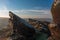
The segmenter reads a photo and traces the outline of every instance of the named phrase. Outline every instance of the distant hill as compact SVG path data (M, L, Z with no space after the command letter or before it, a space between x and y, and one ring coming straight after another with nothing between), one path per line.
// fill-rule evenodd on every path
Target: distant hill
M7 27L8 23L8 19L10 18L6 18L0 17L0 30L3 28ZM32 18L39 21L47 21L51 22L53 20L50 18ZM28 18L27 18L22 18L25 19L27 22Z
M41 21L45 21L52 22L52 19L50 18L34 18L37 20Z
M24 18L25 20L32 19L40 21L45 21L52 22L52 18Z
M8 18L6 18L0 17L0 30L3 28L7 27L8 23Z

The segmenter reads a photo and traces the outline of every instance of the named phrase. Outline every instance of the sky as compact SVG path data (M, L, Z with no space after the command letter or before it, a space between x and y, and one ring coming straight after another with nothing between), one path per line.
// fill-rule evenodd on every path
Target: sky
M0 0L0 17L9 17L9 11L11 11L17 15L23 18L51 18L51 11L50 13L51 6L53 2L53 0Z

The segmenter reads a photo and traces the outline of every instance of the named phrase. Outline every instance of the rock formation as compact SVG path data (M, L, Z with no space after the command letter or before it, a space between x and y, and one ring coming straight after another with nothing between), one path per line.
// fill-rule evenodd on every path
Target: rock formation
M13 34L11 36L12 39L15 40L34 40L35 32L35 30L32 25L31 25L23 19L19 17L11 12L9 12L10 19L9 19L12 25L10 26L13 27Z
M56 24L60 25L60 0L55 0L52 6L51 10L53 18L53 20Z
M51 9L52 14L53 18L53 22L55 23L51 23L49 26L49 28L51 32L52 39L50 39L50 40L54 39L52 40L60 40L60 0L54 0L54 2Z

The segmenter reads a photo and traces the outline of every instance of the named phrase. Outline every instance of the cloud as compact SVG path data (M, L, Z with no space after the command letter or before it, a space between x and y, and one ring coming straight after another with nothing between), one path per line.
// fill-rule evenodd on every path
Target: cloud
M32 14L30 13L37 14L47 14L51 11L49 10L12 10L13 12L20 13L27 13L30 14L28 13Z
M51 15L50 10L10 10L7 8L8 7L4 5L0 10L0 17L9 17L9 11L11 11L17 15L23 18L51 18Z
M6 6L2 6L4 7L1 7L0 12L0 17L9 17L8 14L9 11L7 7Z
M14 10L13 12L17 14L19 16L25 18L29 18L27 17L32 18L38 18L36 17L41 18L52 18L50 11L51 10Z
M9 17L9 12L8 14L9 11L7 7L8 0L0 0L0 17Z

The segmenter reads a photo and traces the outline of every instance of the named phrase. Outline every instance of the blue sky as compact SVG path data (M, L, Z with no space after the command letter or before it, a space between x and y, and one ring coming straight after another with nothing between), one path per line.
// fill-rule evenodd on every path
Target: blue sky
M1 17L5 16L3 17L8 17L8 12L9 10L13 12L21 17L25 18L24 17L26 18L31 17L35 18L33 17L40 17L38 18L42 17L45 18L43 17L47 18L46 17L50 18L51 16L50 12L51 6L53 2L53 0L0 0L0 15ZM2 13L2 11L3 11L3 12Z

